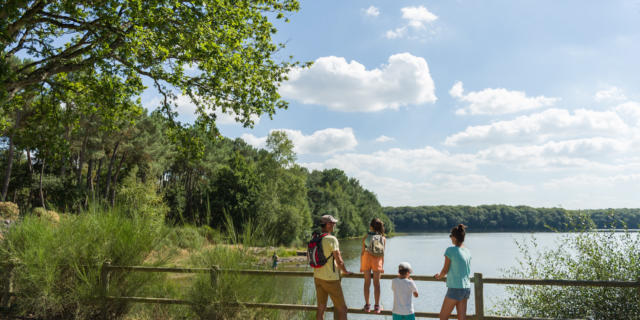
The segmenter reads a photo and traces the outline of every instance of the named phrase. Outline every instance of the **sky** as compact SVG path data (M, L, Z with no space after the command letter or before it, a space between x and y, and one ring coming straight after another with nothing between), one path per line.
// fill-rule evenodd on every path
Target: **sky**
M640 207L640 55L640 0L581 1L558 1L466 0L426 1L302 0L300 11L289 15L290 23L277 23L276 41L287 43L281 57L293 55L296 60L315 62L311 68L293 70L279 92L290 104L288 110L279 110L271 120L267 115L257 119L253 129L233 123L233 117L222 117L217 123L222 134L231 138L241 137L256 147L264 147L266 136L273 130L284 130L294 143L299 165L312 169L339 168L375 193L383 206L508 204L575 209ZM193 105L183 97L178 101L181 120L193 120ZM159 97L152 87L143 94L143 103L152 110Z

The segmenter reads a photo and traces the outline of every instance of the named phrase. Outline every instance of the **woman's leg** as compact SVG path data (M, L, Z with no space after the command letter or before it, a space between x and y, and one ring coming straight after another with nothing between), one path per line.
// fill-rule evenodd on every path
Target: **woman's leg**
M371 272L370 270L366 270L365 272L364 270L364 292L365 304L369 304L370 289L371 281Z
M456 305L457 301L453 299L445 297L442 305L439 317L440 317L440 320L444 320L448 319L451 314L453 309Z
M460 320L464 320L466 319L466 315L467 303L468 299L463 299L465 300L457 301L456 304L457 319Z
M373 271L373 278L374 294L375 304L378 305L380 304L380 284L381 272L379 271Z

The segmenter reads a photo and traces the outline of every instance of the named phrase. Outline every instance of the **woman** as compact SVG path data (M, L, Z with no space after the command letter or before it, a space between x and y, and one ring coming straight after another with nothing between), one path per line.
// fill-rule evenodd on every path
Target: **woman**
M441 272L435 275L435 279L440 279L446 276L446 284L448 288L440 313L440 320L448 319L451 314L454 307L456 308L457 316L457 320L464 320L466 316L467 301L470 296L470 271L471 253L463 244L465 237L465 232L466 226L460 223L457 227L453 227L449 236L453 245L445 250L445 262Z
M365 303L364 310L368 313L371 309L369 297L372 274L373 274L374 296L375 301L374 312L380 313L382 309L380 306L380 276L384 271L383 267L384 261L384 252L386 245L385 231L383 222L379 218L374 218L370 223L370 230L362 240L361 263L360 272L364 272L364 291Z

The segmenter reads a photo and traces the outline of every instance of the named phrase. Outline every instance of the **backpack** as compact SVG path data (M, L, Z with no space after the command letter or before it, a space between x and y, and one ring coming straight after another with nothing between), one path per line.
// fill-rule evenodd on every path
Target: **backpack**
M385 245L384 244L384 239L383 235L379 234L372 234L371 237L369 246L366 248L368 252L372 255L376 257L380 257L384 256Z
M309 261L309 265L314 268L320 268L326 264L329 259L333 257L333 253L331 253L329 257L325 257L322 245L322 239L329 234L327 233L321 234L314 232L311 239L308 244L307 254ZM333 267L335 273L335 263Z

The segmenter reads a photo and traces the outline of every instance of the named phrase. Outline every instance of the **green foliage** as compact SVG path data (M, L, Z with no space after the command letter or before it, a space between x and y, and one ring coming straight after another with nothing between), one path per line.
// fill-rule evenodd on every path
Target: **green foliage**
M617 209L585 210L579 211L560 208L535 208L524 206L486 205L480 206L430 206L408 207L385 207L384 211L394 223L397 231L404 232L448 232L452 226L462 223L468 226L470 231L476 232L501 231L547 231L551 230L564 231L575 230L575 218L585 214L595 223L596 228L605 228L613 223L622 223L632 228L640 227L640 209Z
M9 2L0 14L0 45L3 49L0 55L0 102L14 100L19 93L32 86L40 85L59 75L98 69L100 74L118 75L126 80L126 87L140 86L139 75L152 78L158 90L168 98L162 105L169 111L170 94L168 87L174 87L189 96L198 107L197 111L203 122L213 125L215 120L213 109L232 110L245 125L252 125L251 115L274 114L276 108L285 108L287 104L277 92L278 85L285 80L287 72L299 63L275 61L274 54L285 46L273 42L272 36L276 30L271 20L284 19L286 14L299 10L299 3L294 0L191 1L179 2L160 0L152 2L111 0L102 2L57 0L44 2L36 1ZM22 66L15 62L17 56L27 56L32 59ZM193 67L197 72L186 70Z
M640 280L640 253L638 249L640 242L640 233L627 231L621 232L610 231L598 232L588 229L583 231L566 235L559 240L557 247L548 249L538 249L535 239L528 243L519 243L522 258L519 266L508 271L506 276L516 278L635 281ZM587 317L591 319L637 319L640 312L640 295L637 288L573 287L547 286L509 286L506 291L510 294L501 304L500 313L504 315L511 314L528 317L557 318L570 319Z
M117 192L116 199L118 206L127 212L130 216L139 215L148 216L157 221L163 221L168 209L163 201L162 196L158 194L157 189L156 182L152 180L148 180L143 183L137 176L138 170L135 166L119 187Z
M98 318L103 306L94 299L101 294L99 282L100 265L109 259L114 265L142 265L156 247L164 233L162 227L149 216L139 215L131 216L119 209L107 210L94 207L90 211L77 215L67 215L57 224L32 216L27 216L19 223L11 227L0 247L0 260L9 263L0 265L4 276L13 268L15 288L20 294L20 299L16 300L18 312L23 315L30 314L42 319L93 319ZM161 275L147 273L114 273L111 277L109 295L134 296L139 293L144 284L159 280ZM128 303L111 301L106 306L111 318L119 318L129 310Z

